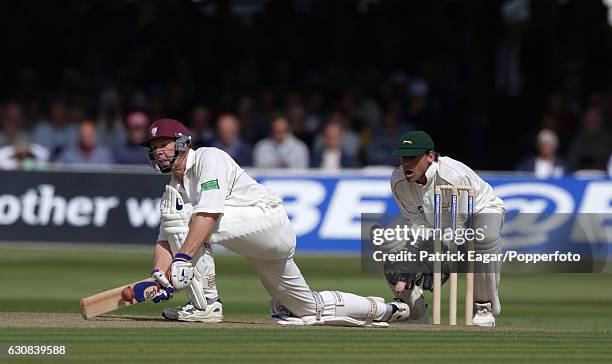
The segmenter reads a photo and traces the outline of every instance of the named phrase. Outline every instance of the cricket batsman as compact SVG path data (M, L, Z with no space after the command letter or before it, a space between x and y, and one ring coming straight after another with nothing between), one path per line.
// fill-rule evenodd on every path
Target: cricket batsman
M209 322L222 322L222 305L218 298L215 282L215 267L210 245L219 244L246 258L258 275L264 287L272 298L271 309L272 318L281 324L295 325L388 326L387 322L408 319L410 312L407 304L397 301L387 304L380 298L364 297L336 291L315 292L310 289L293 259L296 245L296 236L285 210L281 199L253 179L225 152L217 148L205 147L192 150L189 130L176 119L160 119L149 127L146 140L142 145L149 148L148 158L157 171L172 174L162 199L160 232L155 244L152 277L164 287L153 301L158 302L171 298L174 291L185 289L189 300L184 306L163 309L163 316L171 320Z
M391 190L402 215L403 223L408 225L411 232L433 228L434 187L442 185L467 186L474 188L476 195L474 203L474 229L481 232L474 240L474 249L476 254L498 254L501 249L500 231L504 221L505 209L503 201L495 195L492 187L466 165L448 157L441 157L435 151L433 142L429 135L422 131L413 131L403 134L393 155L400 158L401 166L394 170L390 179ZM425 290L433 291L432 263L416 262L385 262L384 267L385 276L396 297L410 306L410 310L418 317L428 314L419 284ZM495 326L495 318L502 311L498 295L500 276L500 264L496 263L484 264L476 262L474 270L474 290L475 312L472 324L482 326ZM433 237L426 238L421 237L410 243L400 240L385 243L383 249L389 252L396 252L405 249L427 249L432 252ZM450 198L450 191L443 191L441 198L443 215L449 216ZM467 195L461 193L458 206L459 212L464 214L467 209ZM442 227L448 227L449 223L442 222ZM445 241L446 245L453 242ZM445 274L443 280L449 277Z

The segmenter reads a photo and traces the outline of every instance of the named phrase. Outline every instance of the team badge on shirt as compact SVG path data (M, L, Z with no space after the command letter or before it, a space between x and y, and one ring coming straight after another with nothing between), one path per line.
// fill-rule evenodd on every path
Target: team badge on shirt
M203 183L201 185L201 190L204 191L216 189L219 189L219 186L218 179L214 179Z

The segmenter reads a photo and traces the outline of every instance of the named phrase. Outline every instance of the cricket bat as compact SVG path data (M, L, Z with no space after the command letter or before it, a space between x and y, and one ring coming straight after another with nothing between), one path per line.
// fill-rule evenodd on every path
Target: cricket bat
M153 299L162 287L153 279L146 279L134 283L122 286L96 294L92 296L81 299L80 303L81 313L84 319L90 319L100 315L149 300Z

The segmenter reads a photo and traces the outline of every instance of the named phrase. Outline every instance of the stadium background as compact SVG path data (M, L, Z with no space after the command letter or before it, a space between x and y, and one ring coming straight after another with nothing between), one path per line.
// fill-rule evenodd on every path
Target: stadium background
M359 212L396 212L386 180L396 161L388 156L402 131L422 128L433 135L438 151L483 172L485 179L508 194L504 197L517 211L538 205L546 213L611 213L612 183L608 177L612 110L611 31L606 1L543 0L406 2L402 1L204 1L0 2L0 117L2 121L0 157L0 289L1 343L65 340L73 346L76 360L140 353L138 359L195 358L175 351L143 355L141 348L168 343L166 335L119 328L95 331L68 328L75 316L60 316L53 333L30 323L28 315L7 316L10 312L77 313L79 298L147 276L151 253L145 248L156 235L156 200L165 181L146 164L145 151L134 145L146 123L163 116L178 118L194 130L195 144L225 146L260 180L284 197L300 236L298 261L314 290L336 288L363 294L391 296L380 275L359 273ZM359 334L283 331L282 339L292 343L293 352L277 351L275 331L264 327L221 330L165 329L167 335L174 332L217 343L216 347L193 349L210 358L238 359L241 352L259 360L333 358L339 348L362 345L369 353L346 350L340 359L395 359L393 348L408 339L420 341L421 359L463 358L467 360L545 358L584 360L610 358L610 276L606 274L506 274L503 283L504 314L499 318L500 325L517 331L478 332ZM252 157L258 143L270 136L272 121L283 114L294 135L308 147L306 165L315 167L328 146L325 135L328 123L339 126L344 157L341 165L302 170L287 163L261 169ZM244 260L222 253L218 259L218 279L228 320L266 320L267 297ZM537 146L542 129L552 132L559 143L554 156L563 170L544 179L525 168L541 151ZM612 240L603 223L603 238L588 246L607 261ZM563 227L550 228L546 245L527 246L527 250L554 249ZM476 355L455 344L464 340L478 341L489 355ZM160 307L143 305L118 314L157 316ZM220 117L231 115L228 129L218 130ZM113 351L96 346L101 337L112 344ZM448 350L441 355L438 340L446 341ZM546 328L554 331L526 331L522 328ZM119 332L130 339L121 343Z

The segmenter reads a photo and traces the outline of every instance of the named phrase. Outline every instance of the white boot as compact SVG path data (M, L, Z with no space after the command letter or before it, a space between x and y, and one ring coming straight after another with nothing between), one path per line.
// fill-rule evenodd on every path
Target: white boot
M192 322L218 323L223 321L222 304L219 300L215 302L207 305L205 310L200 310L190 302L176 308L164 308L162 315L163 317L169 320Z
M491 327L495 326L496 322L495 316L491 313L491 302L485 303L475 303L476 308L476 312L473 318L473 325L484 327Z

